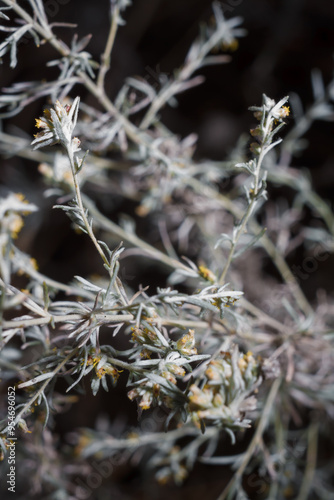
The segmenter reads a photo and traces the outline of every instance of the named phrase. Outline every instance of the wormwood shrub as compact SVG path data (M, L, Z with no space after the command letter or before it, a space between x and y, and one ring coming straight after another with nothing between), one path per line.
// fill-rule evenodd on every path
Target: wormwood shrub
M45 195L56 198L55 208L64 211L75 229L88 238L104 266L104 276L73 276L71 283L61 283L39 272L34 258L20 249L17 237L27 217L39 209L21 193L4 192L0 201L1 337L0 363L3 388L1 434L3 491L15 491L20 498L111 498L97 492L117 464L136 463L142 456L158 482L182 484L197 461L224 468L227 479L219 499L243 499L256 492L258 498L328 498L333 490L332 475L333 461L317 452L319 440L332 440L334 351L333 346L333 301L324 296L319 303L310 304L300 287L303 273L311 272L310 263L326 260L333 247L334 217L328 205L316 195L306 174L293 168L294 155L302 146L301 138L315 120L331 116L332 85L325 90L318 74L313 78L315 101L306 114L300 114L282 143L279 135L291 110L287 96L277 102L263 94L262 104L250 108L255 124L250 133L250 149L243 140L226 161L194 161L195 136L180 139L160 121L159 111L166 105L175 103L175 95L203 82L195 73L206 65L229 62L224 51L237 46L237 38L245 34L239 18L225 19L218 3L213 3L214 21L206 26L189 50L184 64L171 76L165 75L158 88L139 78L128 78L112 103L104 85L114 41L128 0L111 1L111 29L99 65L85 49L90 37L79 40L75 34L69 47L58 36L57 26L49 22L41 0L22 1L2 0L0 14L5 39L0 46L0 55L15 68L20 42L28 35L38 45L48 42L60 56L48 64L60 70L55 81L18 83L4 90L0 98L3 119L19 113L31 102L47 95L49 104L36 120L37 133L31 141L0 132L2 154L35 159L45 180ZM92 429L76 429L59 444L53 429L58 415L85 396L85 388L113 401L113 386L126 379L126 394L138 411L138 427L119 430L110 420L101 420ZM132 289L124 278L123 263L130 257L138 269L150 259L168 273L167 281L155 290L150 285ZM136 204L135 214L115 223L108 219L96 205L101 185ZM318 228L302 227L298 237L314 254L290 270L285 259L297 243L292 239L297 221L301 220L304 206L323 219ZM295 195L290 207L277 202L275 218L267 213L267 184L289 187ZM264 255L272 261L280 278L257 276L257 283L250 283L244 263L254 266ZM161 235L159 245L137 235L136 220L145 216L152 230ZM95 98L96 108L77 97L81 85ZM182 256L196 247L195 259ZM100 342L100 331L107 332L107 342ZM238 440L238 454L229 451ZM122 337L124 349L119 349L118 337Z

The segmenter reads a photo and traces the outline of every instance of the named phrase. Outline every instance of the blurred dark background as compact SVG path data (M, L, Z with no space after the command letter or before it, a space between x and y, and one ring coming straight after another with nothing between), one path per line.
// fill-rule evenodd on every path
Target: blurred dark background
M183 137L194 131L199 136L197 158L223 159L233 148L241 133L247 132L253 122L248 106L261 103L262 92L277 100L293 92L299 95L305 107L312 102L311 69L319 68L326 84L331 81L333 73L334 25L334 2L323 0L224 0L223 4L226 17L242 16L247 36L239 40L239 47L229 64L206 68L201 72L206 78L205 84L178 96L178 108L166 107L162 112L162 120L173 131ZM200 23L208 20L212 15L211 2L202 0L134 0L133 4L124 12L125 26L120 27L112 55L111 68L106 78L108 94L115 97L126 77L140 74L153 84L157 73L172 74L173 70L181 65L191 43L198 34ZM43 182L34 163L17 158L1 159L0 181L2 185L15 191L30 192L29 200L45 208L43 220L38 220L38 232L28 220L18 245L36 257L42 272L58 279L68 281L74 274L85 275L100 271L91 246L73 232L63 212L52 210L52 201L42 199ZM114 479L114 485L106 485L115 500L169 498L186 500L204 498L214 500L226 484L227 477L222 477L220 468L196 466L190 478L180 489L174 487L156 488L152 478L140 477L140 471L126 467L120 468ZM87 49L97 61L104 48L109 26L108 11L109 1L73 0L49 0L45 2L46 10L53 22L64 21L79 25L75 30L81 38L91 32L92 39ZM300 168L309 167L316 191L333 205L334 168L333 123L316 122L308 133L309 148L293 163ZM115 392L98 394L98 403L88 396L67 415L61 416L56 424L60 434L70 431L79 425L93 426L98 412L104 411L112 418L120 414L130 416L128 423L136 423L136 405L127 401L123 387L119 386ZM9 69L7 57L0 68L0 87L8 87L14 82L54 78L58 71L45 67L42 63L58 56L47 44L37 49L31 42L19 47L19 64L14 70ZM34 119L40 115L44 102L38 101L29 106L19 115L4 122L4 131L18 133L17 126L27 135L35 134ZM316 282L331 291L331 281L327 263L317 271ZM60 28L57 33L69 44L74 30ZM78 92L87 102L96 105L81 87ZM307 293L312 294L312 285L310 280L304 284ZM74 249L70 257L66 250L69 246ZM66 259L66 269L61 265Z

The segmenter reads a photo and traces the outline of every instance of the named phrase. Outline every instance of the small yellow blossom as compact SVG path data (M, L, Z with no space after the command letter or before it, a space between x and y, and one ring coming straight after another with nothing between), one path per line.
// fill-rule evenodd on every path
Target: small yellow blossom
M193 346L195 346L195 334L194 330L190 329L189 329L188 333L182 336L177 342L176 346L180 353L186 355L190 355L197 354L197 349Z
M238 366L239 368L242 373L244 372L247 366L247 363L245 359L243 358L239 358L238 362Z
M233 39L227 42L228 41L224 41L221 45L222 50L231 52L235 52L238 48L239 47L239 43L237 39L233 38Z
M24 420L20 420L17 425L18 425L19 428L25 433L30 433L33 432L29 430L25 421Z
M74 455L77 456L81 456L83 450L90 444L91 440L88 436L84 435L81 435L79 439L78 443L74 450Z
M13 239L17 238L19 233L24 225L24 223L22 217L16 214L13 214L12 220L10 221L9 226L10 231Z
M140 353L140 357L143 359L150 359L151 357L151 353L148 349L144 348L145 349L142 349Z
M285 118L285 117L289 116L290 112L290 107L288 106L282 106L280 110L280 114L279 112L281 118Z
M31 265L34 270L38 270L38 264L36 259L34 258L30 258L29 260Z
M138 440L139 438L139 434L137 432L131 431L127 434L126 438L129 440Z
M162 371L161 374L161 376L175 385L176 385L176 379L174 375L168 371Z
M189 398L189 411L197 411L202 409L206 409L210 407L212 402L212 393L210 389L205 388L202 390L193 383L190 387L191 392Z
M138 216L143 217L147 216L150 211L150 208L142 204L137 207L136 206L135 212Z
M169 371L173 373L174 375L182 377L184 376L186 372L185 371L182 367L177 365L174 363L167 363L169 364L165 366L167 366Z
M174 475L174 479L176 484L178 485L182 483L187 477L188 476L188 472L187 468L183 465L180 465Z
M206 267L202 265L200 265L198 269L199 269L199 273L201 277L210 282L213 283L216 281L216 277L212 271Z
M139 407L140 407L144 410L145 410L149 409L153 401L153 396L149 391L145 392L141 399L139 403Z

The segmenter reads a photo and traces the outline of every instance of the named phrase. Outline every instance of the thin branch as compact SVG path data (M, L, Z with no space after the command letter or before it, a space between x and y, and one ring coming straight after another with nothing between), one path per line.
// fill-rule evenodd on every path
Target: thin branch
M298 496L296 500L307 500L311 492L313 480L315 473L317 459L318 439L319 425L317 422L313 422L308 429L308 447L307 452L305 473L303 479L299 492Z
M113 10L112 16L109 34L108 37L104 52L101 57L101 64L98 75L97 80L97 84L98 88L103 89L104 85L105 76L110 68L110 62L111 54L113 47L118 27L119 9L118 5L115 5L114 12Z
M54 315L49 314L45 317L35 318L28 319L24 318L21 320L15 320L3 321L2 324L3 328L6 330L14 328L27 328L31 326L42 326L48 324L66 323L70 322L88 320L87 315L83 314ZM132 321L134 318L132 314L117 315L104 313L93 314L95 320L100 324L108 324L115 323Z

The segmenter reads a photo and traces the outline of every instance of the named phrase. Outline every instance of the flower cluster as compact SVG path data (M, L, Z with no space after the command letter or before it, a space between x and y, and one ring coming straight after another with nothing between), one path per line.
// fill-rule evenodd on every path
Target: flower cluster
M35 149L59 143L66 149L72 144L73 152L79 151L80 140L77 138L72 136L77 120L80 98L77 96L74 100L72 105L63 105L58 101L56 101L54 108L44 110L44 116L36 119L36 127L43 130L35 135L35 140L31 143Z
M284 124L284 118L288 117L290 113L289 107L284 105L287 101L289 97L285 97L277 103L272 99L267 97L264 93L263 98L263 103L262 107L254 106L249 109L254 112L254 117L261 122L259 124L256 128L250 130L251 135L259 142L251 143L250 147L252 154L259 155L262 147L272 147L273 137Z
M6 284L10 284L10 277L13 272L18 272L23 273L25 267L19 251L15 246L13 240L16 239L24 224L23 217L37 210L37 206L27 201L21 193L10 193L5 197L0 197L0 277ZM28 259L32 265L34 261L32 259ZM11 259L5 258L11 255Z
M156 474L156 480L162 485L168 484L173 482L177 485L181 485L188 476L188 471L186 466L182 464L177 463L177 466L171 467L164 467L159 470ZM170 455L172 460L174 454L179 452L179 447L176 446L172 448Z
M177 341L176 346L180 353L187 356L197 354L197 350L195 346L195 333L193 329L189 329L188 333L185 334Z
M24 224L22 216L26 215L37 210L37 207L33 204L29 203L21 193L9 193L6 198L0 198L0 212L1 230L9 232L12 238L16 238L18 235Z
M157 347L161 346L161 340L153 329L152 327L144 327L140 328L136 327L131 327L132 333L132 341L139 344L150 346Z
M196 426L200 427L207 423L214 425L220 425L234 429L246 427L250 426L250 420L244 418L244 413L251 410L255 409L256 404L256 400L254 396L250 396L261 382L260 369L259 365L250 351L246 354L241 354L236 346L232 352L222 352L219 358L210 361L205 372L205 382L203 388L193 383L190 387L189 400L188 407L192 420Z
M133 389L128 392L128 398L132 401L135 399L140 398L138 405L142 410L146 410L150 408L153 402L158 396L160 392L160 388L159 384L149 381L145 381Z
M206 359L207 355L198 355L195 345L195 332L191 329L186 333L177 341L166 340L158 329L150 325L149 327L139 328L136 327L132 329L132 341L139 344L135 352L136 357L147 358L141 362L144 369L144 374L139 373L136 381L132 384L133 388L127 393L130 400L138 399L138 406L142 409L149 409L152 405L163 405L170 409L183 409L187 399L185 395L177 385L177 381L186 375L186 371L191 369L189 363ZM151 359L152 354L156 357Z
M80 376L78 380L72 384L71 388L78 383L81 378L91 373L92 376L91 381L91 387L93 395L96 395L101 385L106 392L108 392L107 376L109 376L113 386L115 386L119 377L120 373L108 360L108 356L102 352L97 353L92 350L87 356L83 360L81 356L77 357L78 363L72 373L73 374L80 372Z

